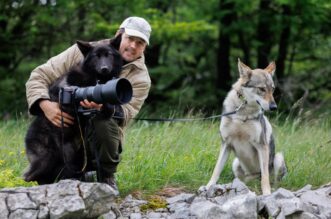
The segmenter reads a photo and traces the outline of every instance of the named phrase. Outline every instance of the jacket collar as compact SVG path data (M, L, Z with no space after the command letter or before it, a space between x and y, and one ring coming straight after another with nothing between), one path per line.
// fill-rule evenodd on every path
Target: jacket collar
M127 68L135 66L136 68L140 69L144 69L145 67L145 58L143 54L142 56L137 59L134 61L128 63L123 66L123 68Z

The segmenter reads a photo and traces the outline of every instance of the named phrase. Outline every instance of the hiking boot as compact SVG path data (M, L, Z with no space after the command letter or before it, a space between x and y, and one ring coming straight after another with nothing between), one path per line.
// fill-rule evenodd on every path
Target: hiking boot
M89 172L85 172L85 174L83 176L82 180L85 182L96 182L97 180L97 175L96 171L87 171Z
M112 173L112 175L105 177L102 178L101 182L104 183L108 184L110 186L115 190L118 191L118 189L115 177Z

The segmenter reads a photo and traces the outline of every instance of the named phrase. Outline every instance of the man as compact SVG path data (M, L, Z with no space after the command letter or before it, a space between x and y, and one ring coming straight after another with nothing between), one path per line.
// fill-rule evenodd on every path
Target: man
M114 40L118 41L118 49L124 61L123 67L119 77L128 79L131 83L133 88L133 97L129 104L119 105L114 108L112 114L124 119L112 118L107 118L100 116L95 117L92 122L94 127L88 130L89 141L89 145L95 147L99 156L96 160L100 165L100 181L108 184L117 189L117 187L114 174L120 161L120 154L122 150L123 133L123 129L127 124L129 119L135 117L139 111L148 95L151 84L151 82L144 58L144 51L149 42L151 31L151 26L145 19L138 17L130 17L124 20L116 34ZM62 125L61 121L63 116L63 124L66 128L76 122L72 116L60 110L58 103L49 101L48 86L63 74L67 72L70 68L83 59L83 55L75 44L60 54L50 59L44 64L39 66L33 70L26 84L26 92L29 110L32 115L36 115L43 113L52 124L58 127ZM101 111L108 110L106 106L85 100L80 102L81 106L88 108L93 108ZM109 43L110 39L94 42L90 44Z

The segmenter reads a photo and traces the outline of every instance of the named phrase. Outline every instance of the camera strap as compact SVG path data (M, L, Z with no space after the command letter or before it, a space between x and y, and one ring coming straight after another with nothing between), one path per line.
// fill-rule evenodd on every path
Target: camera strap
M83 166L81 170L81 172L84 172L86 168L87 164L87 150L84 136L81 125L80 120L78 113L77 107L75 106L74 105L75 114L78 124L80 135L80 137L82 142L84 154L84 161Z
M82 168L79 172L81 173L85 171L87 164L87 151L86 147L85 140L82 129L78 113L77 107L75 105L74 108L74 112L78 125L80 136L82 142L84 155L84 162ZM63 148L64 146L64 122L63 111L61 106L60 104L61 116L61 144ZM65 151L62 147L62 154L64 162L64 165L68 168L70 167L67 165L67 161L64 152ZM62 169L60 173L64 170Z

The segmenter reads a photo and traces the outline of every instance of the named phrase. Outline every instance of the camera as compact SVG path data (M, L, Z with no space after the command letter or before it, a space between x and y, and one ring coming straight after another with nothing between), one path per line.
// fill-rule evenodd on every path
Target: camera
M132 90L132 85L127 79L123 78L117 78L111 80L104 84L98 84L94 86L84 87L70 86L61 88L59 92L59 96L60 100L59 101L61 105L77 104L81 101L85 99L92 101L99 104L109 103L114 105L125 104L131 100L133 91Z

